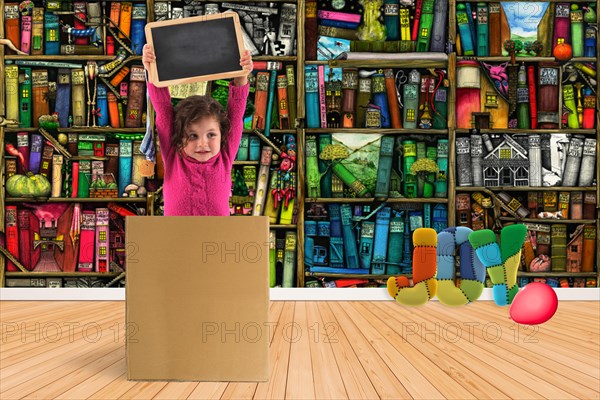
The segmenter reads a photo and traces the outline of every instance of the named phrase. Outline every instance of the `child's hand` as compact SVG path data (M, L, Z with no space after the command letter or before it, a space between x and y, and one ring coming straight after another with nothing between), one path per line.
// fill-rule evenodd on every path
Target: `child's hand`
M156 61L155 53L154 52L153 47L148 44L145 44L143 48L142 62L146 70L149 71L150 69L150 65Z
M246 76L253 71L253 65L252 58L248 50L245 50L244 54L240 60L240 64L247 73L246 75L239 77L234 78L234 86L242 86L246 85L248 81Z

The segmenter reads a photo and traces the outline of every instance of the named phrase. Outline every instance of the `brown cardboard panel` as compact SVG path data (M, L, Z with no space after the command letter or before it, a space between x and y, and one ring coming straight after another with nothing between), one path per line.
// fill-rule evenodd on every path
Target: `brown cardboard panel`
M264 381L268 380L268 304L269 300L268 217L126 217L127 260L126 313L128 332L126 352L128 380Z

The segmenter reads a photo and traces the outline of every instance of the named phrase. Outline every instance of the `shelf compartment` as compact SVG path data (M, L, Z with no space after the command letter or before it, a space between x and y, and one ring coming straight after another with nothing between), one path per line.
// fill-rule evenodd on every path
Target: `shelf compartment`
M92 133L98 134L115 133L140 133L142 134L146 132L146 128L122 128L100 127L73 127L71 128L59 128L57 131L61 133L85 133L83 134ZM37 132L40 128L5 128L5 133L30 132Z
M596 224L596 219L587 220L581 219L582 220L568 219L552 219L530 218L526 218L520 219L512 217L502 217L498 218L502 221L515 222L522 222L544 224Z
M379 60L375 59L369 60L329 60L328 63L329 67L334 68L354 67L359 68L446 68L448 64L447 60L443 61L422 59L416 60ZM386 54L385 52L380 54Z
M399 203L439 203L444 204L448 203L448 198L389 198L385 199L381 198L305 198L304 203L351 203L376 202Z
M457 61L466 60L494 62L510 61L512 57L508 56L488 56L484 57L470 56L457 56ZM527 62L554 62L557 60L553 57L522 57L516 56L516 63ZM575 57L568 61L577 62L593 62L595 63L597 59L594 57Z
M7 55L3 58L8 61L26 60L31 61L60 61L73 60L82 62L93 61L112 61L117 57L114 55L34 55L36 56L28 55ZM142 56L130 56L122 62L123 64L129 61L141 61Z
M233 163L233 165L259 165L260 163L260 161L241 161L235 160Z
M123 272L109 272L105 273L91 272L6 272L6 278L17 278L15 277L23 278L48 277L98 277L113 278L118 276Z
M6 203L43 203L47 202L52 203L64 202L71 203L79 202L80 203L104 203L108 202L129 203L146 203L148 198L144 197L128 198L124 197L114 198L61 198L63 197L55 198L22 198L8 197L4 199Z
M296 229L297 225L293 224L270 224L269 227L271 229Z
M560 191L597 191L597 186L585 187L531 187L527 186L493 187L477 187L473 186L469 187L465 186L464 187L456 186L456 192L474 192L486 190L497 191Z
M509 129L499 128L497 129L482 129L478 130L479 135L485 133L492 134L501 134L505 133L512 134L529 134L533 133L540 134L570 134L591 135L595 136L597 133L597 129ZM456 129L456 134L470 134L472 130L468 129Z

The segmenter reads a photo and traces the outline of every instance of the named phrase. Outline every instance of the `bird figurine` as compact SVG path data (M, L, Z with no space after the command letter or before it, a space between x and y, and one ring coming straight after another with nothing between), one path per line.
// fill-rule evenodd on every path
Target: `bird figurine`
M51 133L56 133L60 125L59 124L58 114L59 113L55 112L50 115L41 115L38 120L39 122L39 126L47 131Z

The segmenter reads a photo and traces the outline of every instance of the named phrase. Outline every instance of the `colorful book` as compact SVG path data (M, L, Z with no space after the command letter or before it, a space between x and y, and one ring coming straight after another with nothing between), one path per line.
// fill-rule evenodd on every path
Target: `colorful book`
M17 212L17 206L5 206L5 232L6 236L5 241L6 250L17 259L19 259L19 231L17 219L18 217ZM20 270L11 261L6 259L7 272L15 272Z
M43 138L40 134L32 133L31 136L31 145L29 155L29 171L37 175L40 171L41 160L42 156Z
M118 34L119 38L129 37L131 32L132 14L133 4L129 2L121 2L121 6L119 22L119 27L122 32Z
M269 171L273 149L271 146L263 146L261 154L260 169L259 167L257 190L254 199L252 214L254 216L258 216L263 215L263 208L265 204L269 180Z
M72 122L73 126L86 126L86 117L85 113L86 109L85 96L85 82L83 69L71 69L71 95L72 117Z
M321 187L319 166L319 162L317 152L317 140L315 136L307 136L306 141L306 175L307 193L307 197L312 198L317 198L321 197Z
M285 248L283 264L283 280L282 287L295 287L295 275L296 255L297 237L296 232L292 231L286 231L285 242Z
M40 55L44 54L44 7L34 7L32 15L31 42L31 55Z
M363 221L361 225L362 227L359 246L359 250L360 264L362 268L370 269L371 263L371 259L373 251L373 241L375 229L375 223L368 221Z
M270 131L273 119L273 111L275 99L277 95L276 92L277 70L272 70L268 73L270 73L268 89L267 105L266 110L265 117L264 136L270 136Z
M330 249L329 253L330 257L330 266L336 268L344 268L344 243L340 209L340 205L335 203L329 204L330 232Z
M131 46L134 54L138 55L142 55L142 50L144 45L146 41L145 35L146 13L146 4L137 3L132 6L131 34Z
M32 15L23 15L21 18L21 30L20 39L21 37L20 50L25 53L31 54L31 45L32 23Z
M21 39L19 7L19 3L5 3L3 11L4 11L4 30L5 38L10 41L16 48L20 48ZM15 52L7 47L6 48L6 53L14 56Z
M431 30L433 25L434 13L434 0L422 0L422 4L421 13L417 35L416 50L418 52L425 52L429 51L429 49L431 38Z
M19 67L15 65L6 65L5 70L4 85L5 83L6 118L19 121L19 114Z
M31 68L21 67L19 74L19 119L21 128L28 128L32 126L32 85Z
M53 155L52 164L52 170L51 193L51 197L56 198L61 197L62 189L62 181L63 159L64 161L63 155L57 154L59 155Z
M256 80L256 87L255 96L254 100L255 110L252 123L252 129L257 129L264 130L265 128L268 95L269 93L269 72L261 71L257 73Z
M296 87L296 83L294 66L290 64L286 65L287 89L287 93L289 113L290 129L295 128L296 124L296 110L297 104Z
M346 204L342 204L340 207L340 211L342 227L344 250L345 267L350 269L359 268L359 262L357 244L354 232L352 228L352 211L350 205Z
M95 237L96 241L95 250L95 259L94 268L95 272L106 273L110 272L110 268L109 245L110 241L109 220L109 208L96 208L96 226Z
M123 139L119 141L119 153L118 160L119 158L118 177L118 192L120 197L125 191L125 187L131 183L132 165L132 157L133 145L132 140L127 140Z
M43 145L42 152L41 161L39 173L44 176L47 178L50 178L50 172L52 168L53 155L54 151L54 147L46 140Z
M96 219L96 211L84 210L81 214L81 220L79 241L80 241L78 262L77 267L78 272L94 272L95 241Z
M146 91L145 80L145 75L143 66L132 65L131 68L127 100L127 109L125 117L125 128L137 128L141 127L142 113L145 110L144 103Z
M319 159L318 162L319 168L319 172L320 176L322 176L319 187L320 187L320 195L317 197L332 198L332 171L327 162L323 160ZM319 154L321 154L327 145L332 144L332 138L331 134L320 134L319 137Z
M392 167L392 158L394 151L395 137L391 136L382 136L379 157L376 186L375 193L375 197L388 197L389 191L390 178Z
M391 207L384 207L378 211L376 215L375 229L374 250L373 248L372 269L371 267L372 274L385 274L388 240L388 235L390 228Z
M567 234L567 226L564 224L551 224L551 264L552 272L562 272L566 271L566 256Z
M89 194L90 184L89 179L91 175L91 160L79 160L78 191L77 198L90 198Z
M19 209L17 217L18 219L19 243L19 256L18 258L20 262L28 271L33 271L39 259L40 251L39 249L35 250L33 248L34 233L35 225L31 225L36 223L37 218L35 218L31 210L27 209ZM41 223L44 223L43 218Z
M290 121L289 117L288 100L287 87L288 85L287 81L287 77L284 73L280 75L277 75L277 98L279 122L279 129L291 129Z
M553 28L553 33L552 52L558 44L563 43L571 44L570 31L570 3L557 3L555 7L554 21Z
M594 264L597 241L596 227L593 225L585 225L583 233L583 246L582 257L581 272L594 272Z

